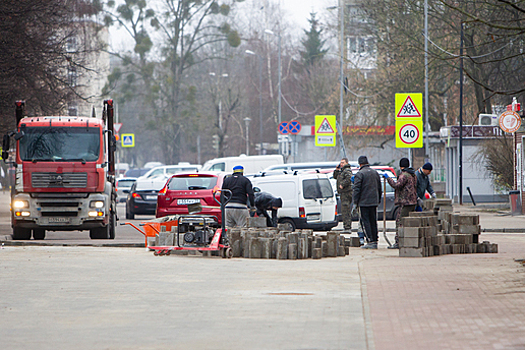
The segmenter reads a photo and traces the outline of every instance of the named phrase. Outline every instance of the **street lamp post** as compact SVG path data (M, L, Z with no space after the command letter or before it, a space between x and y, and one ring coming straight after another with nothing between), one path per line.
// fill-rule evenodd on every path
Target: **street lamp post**
M281 64L281 35L279 35L270 30L266 29L265 33L275 36L277 36L278 40L278 124L280 125L282 121L281 110L281 79L282 75Z
M262 111L262 60L262 56L250 50L246 50L245 53L251 55L255 55L258 57L259 67L259 135L260 147L259 154L262 155L263 153L263 129L262 122L263 124Z
M343 83L344 47L344 0L340 0L339 8L340 12L340 37L341 35L340 42L340 79L340 122L341 142L343 142L343 92L344 88ZM341 146L342 157L346 157L344 150L345 148L343 144Z
M247 117L243 119L245 121L246 127L246 155L249 156L249 123L251 120L251 119Z

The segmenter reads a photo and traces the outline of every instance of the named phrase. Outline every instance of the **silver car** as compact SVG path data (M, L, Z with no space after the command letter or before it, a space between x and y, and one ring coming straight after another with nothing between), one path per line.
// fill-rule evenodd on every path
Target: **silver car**
M117 179L116 183L117 193L117 199L119 203L122 202L126 202L126 198L129 191L132 186L136 181L136 178L132 177L125 177Z

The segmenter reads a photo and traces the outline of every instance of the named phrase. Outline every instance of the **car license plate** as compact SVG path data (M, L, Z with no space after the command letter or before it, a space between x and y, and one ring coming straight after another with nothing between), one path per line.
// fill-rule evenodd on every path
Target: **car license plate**
M200 199L178 199L177 201L177 205L187 205L200 203Z
M67 225L70 221L69 218L61 217L50 217L48 220L49 223L67 223Z
M157 199L157 195L146 195L145 198L147 200L155 200Z
M320 219L320 215L316 214L314 215L307 215L307 221L319 221Z

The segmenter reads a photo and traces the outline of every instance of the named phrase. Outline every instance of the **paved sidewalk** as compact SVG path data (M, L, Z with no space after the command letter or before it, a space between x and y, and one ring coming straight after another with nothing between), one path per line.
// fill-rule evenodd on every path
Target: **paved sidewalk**
M424 258L399 258L396 253L386 250L378 250L374 258L368 257L360 264L361 279L367 290L374 345L376 350L395 349L477 349L525 349L525 268L513 259L525 258L525 234L482 234L483 239L499 244L499 254L473 254L449 255Z

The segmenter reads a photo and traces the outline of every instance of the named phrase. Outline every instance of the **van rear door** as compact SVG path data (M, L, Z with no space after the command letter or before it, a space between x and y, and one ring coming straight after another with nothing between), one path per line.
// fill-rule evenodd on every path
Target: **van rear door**
M270 176L270 178L263 180L252 180L254 186L259 187L262 191L270 193L275 197L281 198L283 202L283 206L278 211L278 218L284 217L297 218L299 217L298 200L298 194L297 183L291 179L287 180L272 181Z
M308 223L313 223L331 221L335 221L335 203L336 205L334 194L329 180L325 177L314 177L305 179L302 182L302 193L304 200L304 205L306 217Z

